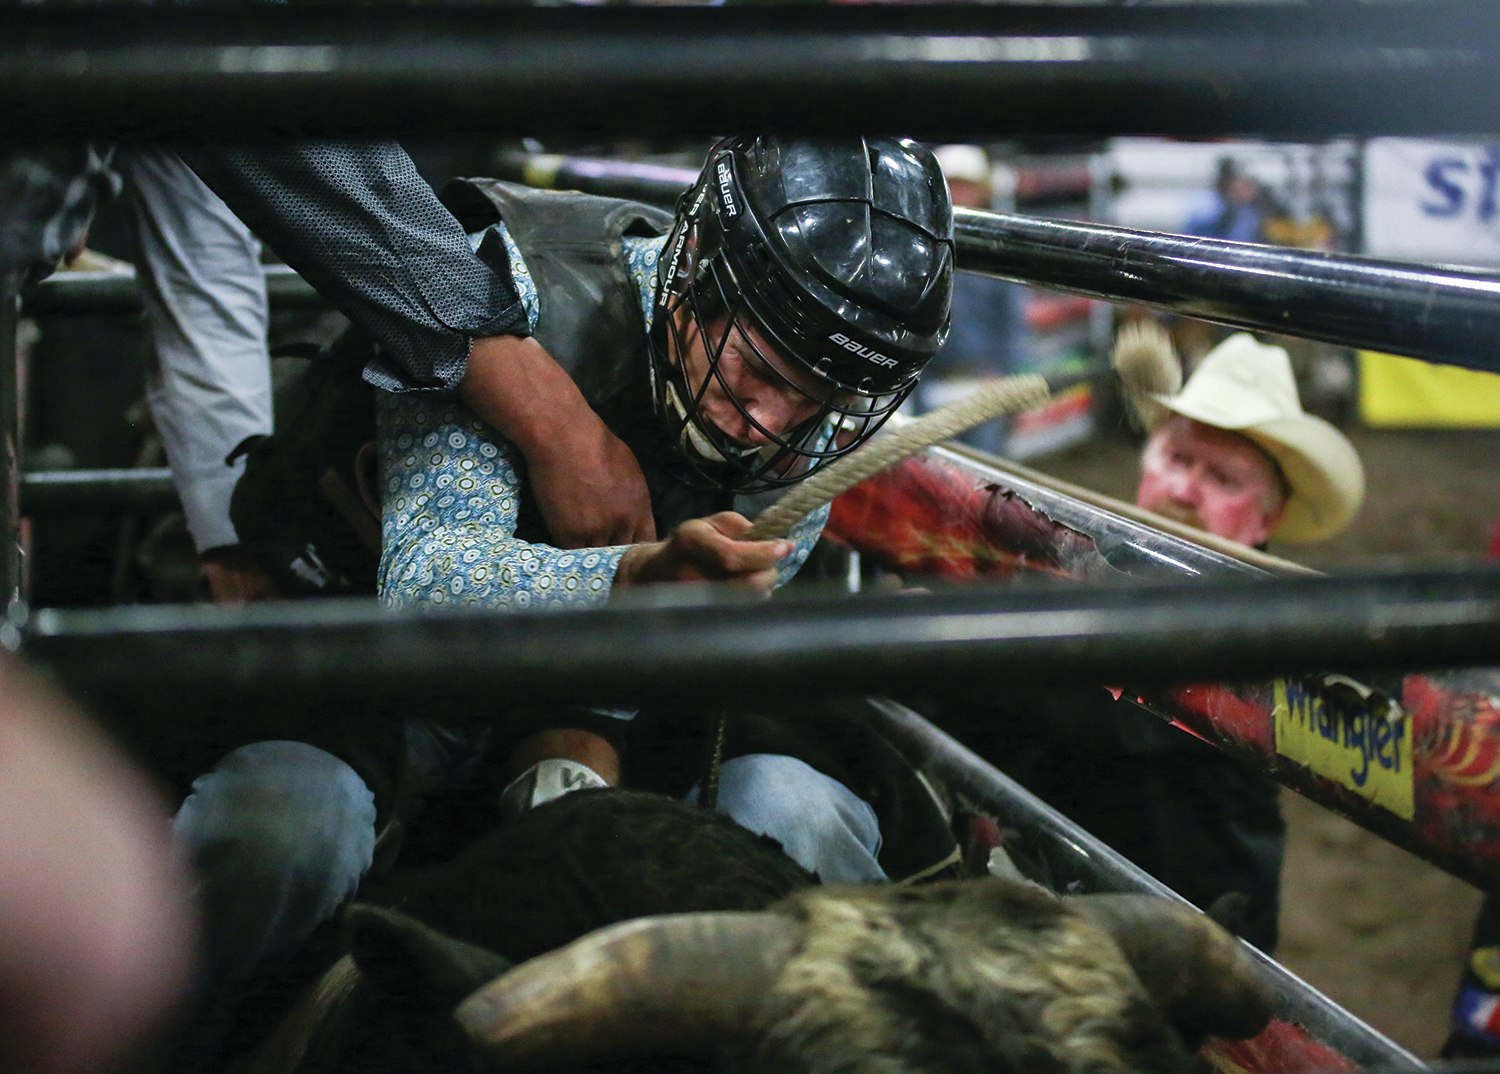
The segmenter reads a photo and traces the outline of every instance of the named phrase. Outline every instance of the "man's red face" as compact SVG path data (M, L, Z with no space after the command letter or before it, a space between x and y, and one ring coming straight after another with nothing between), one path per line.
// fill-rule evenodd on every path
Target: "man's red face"
M1208 532L1252 547L1264 544L1282 515L1283 507L1278 477L1271 461L1260 448L1242 435L1209 426L1178 415L1159 428L1149 441L1142 457L1142 473L1136 496L1136 505Z

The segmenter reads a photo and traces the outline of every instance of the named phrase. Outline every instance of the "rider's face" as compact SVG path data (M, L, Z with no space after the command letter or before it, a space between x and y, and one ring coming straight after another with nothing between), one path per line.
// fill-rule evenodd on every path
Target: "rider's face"
M677 313L683 375L691 396L698 399L698 413L734 444L748 448L759 448L817 415L833 392L830 387L781 355L754 326L720 317L708 320L703 327L683 309ZM710 355L723 343L716 368Z

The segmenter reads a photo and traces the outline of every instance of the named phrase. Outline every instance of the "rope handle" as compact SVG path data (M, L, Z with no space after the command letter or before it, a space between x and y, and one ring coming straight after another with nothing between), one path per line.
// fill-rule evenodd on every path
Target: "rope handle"
M1047 401L1054 391L1044 375L1025 374L998 379L953 404L921 416L879 437L795 486L756 518L746 540L770 540L784 538L797 521L856 485L915 453L947 440L987 420L1029 409Z

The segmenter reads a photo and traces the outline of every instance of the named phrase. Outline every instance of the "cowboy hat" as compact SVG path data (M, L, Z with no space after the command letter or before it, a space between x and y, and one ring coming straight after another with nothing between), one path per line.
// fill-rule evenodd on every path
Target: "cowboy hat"
M993 179L991 163L985 151L978 146L965 144L950 144L937 147L933 152L948 180L961 180L979 184L990 184Z
M1269 455L1279 467L1289 489L1283 514L1271 536L1289 541L1314 541L1334 535L1352 520L1363 500L1365 484L1362 464L1353 445L1332 424L1303 411L1286 349L1260 343L1247 333L1235 333L1205 355L1178 394L1154 396L1157 403L1152 431L1166 420L1168 411L1247 437Z

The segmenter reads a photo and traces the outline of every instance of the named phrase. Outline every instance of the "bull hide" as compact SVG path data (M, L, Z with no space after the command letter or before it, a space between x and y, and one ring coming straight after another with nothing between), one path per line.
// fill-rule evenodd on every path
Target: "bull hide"
M711 1068L729 1074L933 1074L978 1071L1024 1074L1185 1074L1198 1068L1193 1050L1206 1033L1240 1038L1258 1032L1270 1018L1269 994L1244 946L1186 904L1151 896L1112 895L1062 899L1028 882L991 878L909 887L816 888L795 893L763 913L677 915L615 926L511 970L461 1002L455 1016L483 1053L487 1071L575 1069L604 1059L682 1051L717 1057Z
M469 991L507 966L561 946L605 925L653 914L713 910L761 910L790 892L816 884L817 879L786 856L776 841L750 832L722 815L660 795L620 789L579 790L523 814L480 839L451 860L402 877L381 899L389 913L365 908L347 913L346 937L351 951L318 981L260 1049L233 1069L258 1074L300 1071L411 1074L465 1069L446 1060L450 1009Z
M1029 883L989 879L911 887L811 888L805 874L787 872L778 848L700 812L648 796L615 791L576 794L535 812L529 837L508 828L459 865L460 884L427 887L404 904L430 924L390 909L356 907L347 915L351 954L329 973L307 1005L246 1072L382 1072L660 1069L670 1055L694 1069L750 1074L826 1074L994 1071L1033 1074L1185 1074L1197 1068L1192 1050L1206 1033L1252 1036L1270 1016L1264 988L1239 944L1190 908L1137 895L1063 900ZM514 951L541 946L568 931L562 921L633 917L637 908L679 911L607 927L513 968ZM556 919L533 938L526 910L517 918L502 905L519 894ZM683 913L696 902L721 901L747 908L772 902L778 885L791 891L763 912ZM463 915L456 938L441 917ZM588 894L558 898L557 884Z
M656 794L620 789L576 791L509 821L428 875L414 878L391 905L458 938L523 961L608 924L653 914L708 910L760 910L792 891L815 884L817 879L790 859L775 840L749 832L723 815Z

